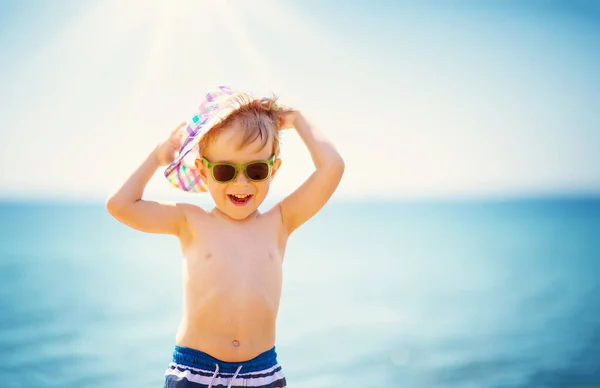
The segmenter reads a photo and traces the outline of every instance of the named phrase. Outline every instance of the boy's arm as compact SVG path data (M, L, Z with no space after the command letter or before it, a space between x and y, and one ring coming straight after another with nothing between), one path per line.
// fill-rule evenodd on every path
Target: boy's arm
M177 148L176 132L181 128L181 124L171 135L170 139L155 149L116 192L107 199L106 206L108 212L116 219L124 224L142 232L178 235L186 221L185 205L164 203L142 200L143 192L148 182L159 167L172 159L173 150Z
M316 214L328 201L336 189L342 177L345 168L344 161L333 145L325 136L306 120L300 112L295 112L293 125L309 151L316 169L302 185L281 202L281 212L284 225L288 235Z

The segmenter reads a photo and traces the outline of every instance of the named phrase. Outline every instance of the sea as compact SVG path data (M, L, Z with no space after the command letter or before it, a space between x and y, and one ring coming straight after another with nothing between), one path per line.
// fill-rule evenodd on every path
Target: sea
M600 197L542 197L508 199L333 201L291 236L284 263L284 285L277 327L277 354L291 388L352 387L445 388L600 387ZM175 237L146 234L127 228L110 217L102 203L4 202L0 204L0 387L5 388L70 388L161 387L174 346L175 335L181 312L181 255Z

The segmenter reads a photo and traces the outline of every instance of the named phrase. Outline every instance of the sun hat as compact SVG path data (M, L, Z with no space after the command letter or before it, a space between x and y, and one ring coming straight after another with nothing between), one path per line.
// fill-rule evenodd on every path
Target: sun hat
M220 85L206 93L204 98L198 107L193 117L189 120L187 124L181 131L182 139L180 149L175 159L164 171L164 175L169 182L178 189L189 192L207 192L207 186L195 166L195 161L199 154L199 142L203 136L214 126L229 115L236 108L231 104L226 104L237 92L224 85Z
M179 152L173 162L165 169L164 174L167 180L178 189L188 192L206 192L208 188L195 166L195 161L199 155L199 143L202 137L212 128L238 109L243 99L234 98L243 93L233 90L228 86L220 85L207 93L193 116L181 131L182 140ZM254 102L260 102L268 99L263 97ZM272 108L277 109L275 103Z

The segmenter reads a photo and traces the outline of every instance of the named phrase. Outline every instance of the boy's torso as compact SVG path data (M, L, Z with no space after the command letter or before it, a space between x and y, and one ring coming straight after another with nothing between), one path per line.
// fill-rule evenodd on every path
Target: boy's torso
M200 350L224 361L242 361L250 359L274 346L275 340L275 324L279 306L282 282L282 264L287 238L282 225L280 211L278 206L270 211L242 222L235 222L197 208L190 207L187 216L188 229L182 233L180 240L183 256L182 274L183 286L183 314L176 341L178 345Z

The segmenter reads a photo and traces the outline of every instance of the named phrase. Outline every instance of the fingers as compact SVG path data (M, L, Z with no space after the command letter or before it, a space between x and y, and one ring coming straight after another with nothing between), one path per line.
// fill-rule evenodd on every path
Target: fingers
M182 127L186 126L187 123L185 121L181 123L171 132L171 135L175 135L176 134L180 131Z
M295 110L292 107L284 104L278 104L278 107L280 111L285 112L289 112Z

